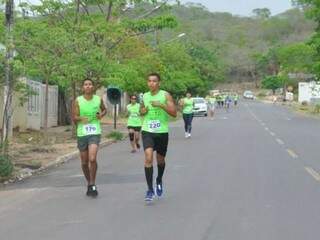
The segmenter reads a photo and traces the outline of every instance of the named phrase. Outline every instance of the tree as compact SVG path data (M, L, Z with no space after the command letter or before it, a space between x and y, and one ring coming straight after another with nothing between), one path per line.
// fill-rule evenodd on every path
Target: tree
M14 0L6 0L5 17L5 47L6 45L4 71L5 71L4 98L3 120L2 129L2 133L0 145L2 150L0 156L0 176L6 176L11 174L12 168L12 164L9 159L8 150L8 142L12 135L12 111L13 113L12 105L13 83L13 60L14 56L13 41L13 22Z
M275 90L282 87L283 85L284 79L278 76L267 76L262 80L261 84L263 88L272 90L273 92L273 94L275 94Z
M316 54L316 53L312 46L308 45L304 43L295 43L297 44L293 44L286 46L282 47L278 49L278 57L282 71L284 71L288 73L311 73L314 62L314 58Z
M271 13L270 9L266 8L259 8L252 10L252 12L257 18L262 19L268 19L271 15Z

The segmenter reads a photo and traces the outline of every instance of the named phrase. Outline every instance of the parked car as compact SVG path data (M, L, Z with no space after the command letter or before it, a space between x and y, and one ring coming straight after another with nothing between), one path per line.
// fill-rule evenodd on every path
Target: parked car
M244 92L243 97L246 99L251 99L251 100L255 99L254 95L252 91L247 90L247 91Z
M201 97L195 97L197 98L193 98L194 102L194 106L193 111L194 116L207 116L208 112L208 107L207 103L205 99Z

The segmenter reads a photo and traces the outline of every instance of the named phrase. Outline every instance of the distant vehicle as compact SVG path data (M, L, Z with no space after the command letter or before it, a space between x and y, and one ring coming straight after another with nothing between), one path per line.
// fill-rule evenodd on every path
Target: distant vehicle
M193 111L194 116L207 116L208 114L208 107L207 103L205 99L201 97L197 97L193 98L194 102L194 106Z
M255 98L253 92L248 90L244 92L243 97L246 99L252 99L253 100Z

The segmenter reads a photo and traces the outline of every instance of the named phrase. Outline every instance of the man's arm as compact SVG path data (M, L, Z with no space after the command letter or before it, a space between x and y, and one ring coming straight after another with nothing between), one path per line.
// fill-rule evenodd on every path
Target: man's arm
M173 117L177 117L177 111L176 106L172 97L168 92L166 95L167 104L166 102L166 104L162 104L159 106L171 116Z
M99 119L100 119L106 115L107 111L107 110L103 101L103 99L101 99L100 108L100 112L98 116L96 117Z
M148 108L146 107L145 106L143 100L140 104L140 115L143 116L148 112Z
M74 123L81 122L86 123L84 122L88 122L88 119L85 117L80 117L80 111L79 104L77 100L75 100L73 104L72 119Z

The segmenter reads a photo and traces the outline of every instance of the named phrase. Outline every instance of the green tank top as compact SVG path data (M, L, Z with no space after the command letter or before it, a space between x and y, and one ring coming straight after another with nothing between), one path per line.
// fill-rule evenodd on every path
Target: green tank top
M215 104L216 102L216 98L212 97L213 98L209 98L210 105L211 104Z
M168 133L169 129L168 125L169 119L169 115L162 109L158 107L153 107L151 104L152 101L158 101L163 104L166 104L166 92L162 90L160 90L156 95L152 95L151 92L148 92L143 95L143 100L144 106L148 108L148 111L144 117L142 128L143 131L154 133Z
M193 113L193 99L191 98L184 98L183 101L184 105L183 103L183 113L185 114L189 114Z
M137 127L141 127L142 123L142 121L140 115L140 104L136 103L137 104L131 104L127 105L127 110L129 114L127 125L128 126Z
M77 99L79 105L80 113L80 117L87 117L88 119L88 123L84 124L80 122L77 125L77 136L80 137L92 135L100 135L101 133L101 127L100 120L96 118L96 113L100 111L101 99L98 95L93 95L92 99L90 100L85 99L83 96L79 96Z

